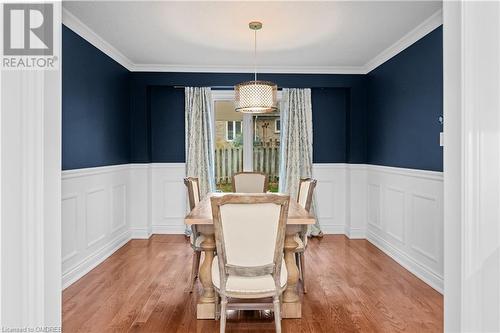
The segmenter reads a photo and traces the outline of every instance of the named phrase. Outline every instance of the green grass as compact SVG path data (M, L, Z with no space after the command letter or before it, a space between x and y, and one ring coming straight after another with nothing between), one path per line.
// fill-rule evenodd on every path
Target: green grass
M219 184L216 184L216 187L217 191L226 192L232 192L232 184L230 183L223 183ZM278 192L278 182L271 182L268 187L268 191L273 192Z

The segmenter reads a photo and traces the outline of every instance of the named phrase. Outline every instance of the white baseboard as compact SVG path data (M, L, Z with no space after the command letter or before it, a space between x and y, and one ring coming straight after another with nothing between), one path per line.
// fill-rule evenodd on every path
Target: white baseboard
M344 225L339 225L325 224L321 224L321 229L324 234L345 234L344 229L345 229Z
M185 226L183 225L154 225L152 228L152 233L155 234L184 234L185 232Z
M132 228L130 229L131 235L131 239L149 239L151 236L152 235L150 231L146 228Z
M427 284L440 293L443 294L444 286L444 281L442 276L438 276L431 270L415 260L389 243L368 230L367 240L378 248L402 266Z
M68 287L93 269L105 260L129 241L131 237L130 233L131 232L127 230L99 249L88 256L64 273L62 277L62 288L64 289Z
M366 239L366 229L362 228L345 228L344 233L349 239Z

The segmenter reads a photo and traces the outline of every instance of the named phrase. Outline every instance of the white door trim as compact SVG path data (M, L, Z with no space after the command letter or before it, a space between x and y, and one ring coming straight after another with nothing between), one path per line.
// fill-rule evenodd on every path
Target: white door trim
M58 59L59 70L2 70L0 77L1 83L1 111L0 150L1 162L0 177L2 192L0 204L1 208L1 245L0 260L1 273L0 290L3 305L0 310L1 327L5 329L47 327L61 327L61 100L61 56L59 46L54 46L54 52ZM60 14L62 2L53 2L54 10L54 45L60 43L61 25Z
M444 2L444 148L445 240L445 299L445 332L473 332L500 331L500 253L500 211L498 207L500 200L500 102L498 95L500 87L500 4L496 2Z

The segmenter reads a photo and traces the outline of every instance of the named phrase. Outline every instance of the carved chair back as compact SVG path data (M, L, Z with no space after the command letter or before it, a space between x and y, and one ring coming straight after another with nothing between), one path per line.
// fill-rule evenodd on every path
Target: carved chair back
M196 205L200 202L201 198L199 188L199 179L195 177L187 177L183 179L186 186L188 194L188 199L190 210L192 211ZM193 237L192 242L192 244L196 244L196 238L198 237L198 233L196 227L196 225L191 225L192 237Z
M261 276L271 274L274 280L277 294L280 287L280 279L286 223L288 212L289 196L277 194L250 194L244 195L230 194L220 197L212 197L211 201L220 277L220 292L224 295L228 275L233 275L250 277Z
M233 175L232 182L233 192L240 193L266 193L268 186L268 177L266 174L258 172L241 172Z

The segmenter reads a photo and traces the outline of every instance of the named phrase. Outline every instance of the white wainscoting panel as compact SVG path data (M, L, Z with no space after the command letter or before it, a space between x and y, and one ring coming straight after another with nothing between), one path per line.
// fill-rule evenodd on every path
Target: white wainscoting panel
M346 191L345 195L346 199L346 209L345 234L351 239L366 239L367 207L367 165L349 164L346 167Z
M443 173L367 165L338 164L314 164L313 175L318 181L315 195L316 203L315 210L324 234L344 234L350 238L366 238L398 262L437 290L443 291ZM186 190L183 182L185 163L154 163L150 164L133 164L64 171L62 185L62 253L63 287L67 286L85 274L132 238L148 238L153 234L181 234L185 232L184 218L186 211Z
M183 182L185 175L185 163L153 163L151 166L151 205L152 234L182 234L185 230L184 218L186 214L186 209L187 203L185 186Z
M347 171L346 164L338 163L313 164L313 176L317 181L315 197L315 207L316 215L320 223L322 229L325 234L344 234L346 222L346 175Z
M369 165L368 169L367 184L368 202L367 209L367 239L406 268L438 291L443 292L443 176L441 172L436 172Z
M128 193L129 185L129 165L118 165L75 170L63 171L62 182L62 284L65 288L88 272L127 242L130 238L130 225L126 207L135 204L130 202Z
M151 169L150 164L129 164L129 186L130 190L127 192L128 196L128 219L130 223L131 237L135 239L147 239L152 235L151 216Z

